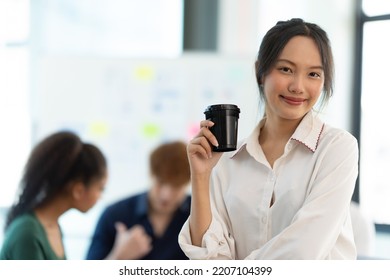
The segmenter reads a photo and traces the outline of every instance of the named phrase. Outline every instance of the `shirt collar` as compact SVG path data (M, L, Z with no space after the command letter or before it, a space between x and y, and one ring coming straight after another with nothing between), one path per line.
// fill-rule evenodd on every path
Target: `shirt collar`
M314 153L316 151L320 137L324 127L324 122L319 119L316 114L311 111L309 111L302 120L293 134L290 140L294 140L303 145L307 148Z
M135 211L137 216L142 216L147 215L148 211L149 202L148 199L148 192L141 193L137 200L136 205Z
M290 140L293 140L302 145L314 153L316 151L320 137L324 127L324 123L310 110L304 117L291 137ZM259 137L261 128L263 127L265 122L265 118L263 118L255 128L248 138L242 141L238 145L238 149L229 156L232 158L246 148L247 151L252 155L256 157L262 149L258 143L258 137Z

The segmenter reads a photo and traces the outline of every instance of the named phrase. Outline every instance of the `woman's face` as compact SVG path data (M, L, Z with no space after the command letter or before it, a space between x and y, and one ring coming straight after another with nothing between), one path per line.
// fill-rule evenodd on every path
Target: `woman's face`
M92 208L100 198L102 194L103 190L104 191L107 180L107 175L103 176L105 177L98 179L94 180L89 184L91 185L86 186L82 183L80 181L76 187L75 185L75 190L77 193L76 198L77 196L75 208L82 212L86 212Z
M302 36L294 36L286 45L269 73L263 78L262 83L266 101L266 110L267 118L276 118L286 120L300 120L306 113L312 109L320 96L324 85L324 76L323 67L320 54L317 46L314 40L308 37Z

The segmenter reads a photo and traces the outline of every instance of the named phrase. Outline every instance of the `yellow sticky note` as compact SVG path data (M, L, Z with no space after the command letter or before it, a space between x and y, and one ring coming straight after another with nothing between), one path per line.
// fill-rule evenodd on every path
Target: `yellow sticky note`
M143 126L142 131L143 136L147 138L155 138L159 136L161 131L161 128L156 124L152 123L148 123Z
M147 81L151 81L154 77L155 72L153 68L150 66L139 66L135 71L135 75L138 80Z
M104 137L108 136L109 132L109 127L108 123L102 121L98 121L90 124L89 128L89 132L90 132L92 136L97 137Z

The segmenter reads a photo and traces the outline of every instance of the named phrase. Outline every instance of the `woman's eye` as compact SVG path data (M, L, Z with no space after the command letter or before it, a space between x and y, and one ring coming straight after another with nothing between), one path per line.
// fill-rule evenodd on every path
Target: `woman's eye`
M288 67L280 67L279 69L281 72L292 73L292 70Z
M319 78L322 76L320 74L315 72L312 72L308 75L311 77Z

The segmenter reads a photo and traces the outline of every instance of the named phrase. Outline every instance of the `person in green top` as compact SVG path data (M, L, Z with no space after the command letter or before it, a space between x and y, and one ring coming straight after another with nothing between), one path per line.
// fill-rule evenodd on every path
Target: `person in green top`
M94 145L87 143L83 143L79 137L73 133L64 131L55 133L45 138L32 150L24 170L20 186L20 194L17 200L8 212L5 228L5 236L0 253L0 260L51 260L66 259L65 251L62 240L62 232L58 221L61 215L73 208L85 212L95 205L105 187L107 176L107 164L103 153Z
M9 227L7 233L7 237L1 252L1 259L26 260L47 260L66 259L65 253L61 256L57 255L52 248L48 239L44 228L33 212L29 213L23 214L16 218Z

